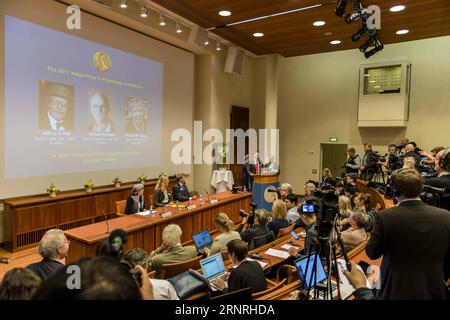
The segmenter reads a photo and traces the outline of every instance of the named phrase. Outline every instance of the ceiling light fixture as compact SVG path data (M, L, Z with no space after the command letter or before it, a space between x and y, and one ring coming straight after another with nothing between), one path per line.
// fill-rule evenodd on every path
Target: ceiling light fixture
M318 27L322 26L326 24L324 21L317 21L312 24L317 27Z
M180 33L178 34L182 33L182 31L180 23L177 21L176 24L176 33Z
M209 44L209 40L207 38L204 43L205 47L206 46Z
M164 16L161 14L160 13L159 20L159 25L161 26L165 26L166 24Z
M330 42L330 44L335 45L341 44L341 41L339 40L334 40Z
M223 10L218 13L220 16L226 17L231 16L231 12L227 10Z
M403 11L406 7L403 5L396 5L398 6L394 6L390 8L390 11L393 12L398 12Z
M260 32L255 32L257 33L253 33L253 36L259 38L259 37L263 37L264 35L264 34Z
M219 41L216 41L216 51L221 51L221 45Z
M123 9L126 9L128 7L127 2L127 0L121 0L119 7Z
M401 30L400 30L395 33L398 35L403 35L409 33L409 30L405 29Z
M143 5L141 5L140 10L140 17L144 18L148 17L148 13L147 8Z

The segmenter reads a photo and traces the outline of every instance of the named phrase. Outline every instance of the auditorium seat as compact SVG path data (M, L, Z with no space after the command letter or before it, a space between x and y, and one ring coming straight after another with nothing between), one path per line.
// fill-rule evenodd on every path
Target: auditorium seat
M163 264L161 268L161 279L167 279L172 277L176 275L189 270L189 269L193 269L195 270L200 269L200 260L204 257L200 256L198 256L194 258L193 259L177 263L169 264Z
M266 290L252 294L252 299L256 299L272 292L281 288L285 284L287 280L285 279L284 279L280 282L278 284L268 279L266 279L268 287Z
M126 200L119 200L121 201L116 201L116 215L119 216L125 216L125 212Z
M286 280L286 284L291 284L294 280L298 279L298 275L297 268L293 266L288 264L284 264L277 269L276 275L277 281L282 281L280 280L284 278Z

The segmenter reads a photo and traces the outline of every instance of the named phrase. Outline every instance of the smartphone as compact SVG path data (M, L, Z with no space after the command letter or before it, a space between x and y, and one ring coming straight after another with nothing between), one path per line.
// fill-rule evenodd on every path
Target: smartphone
M299 235L293 231L290 232L290 233L296 241L297 240L299 239Z

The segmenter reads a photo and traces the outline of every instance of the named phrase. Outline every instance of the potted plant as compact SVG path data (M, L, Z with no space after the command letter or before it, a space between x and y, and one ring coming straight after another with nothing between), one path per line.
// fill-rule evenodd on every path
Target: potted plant
M94 187L94 184L92 180L90 178L89 181L84 184L84 185L86 192L91 192L93 187Z
M55 185L53 181L50 186L47 188L47 192L48 192L50 197L56 197L56 192L59 192L60 191L56 185Z
M115 177L112 181L113 182L115 187L118 188L120 187L120 183L122 182L119 177Z
M137 177L137 180L141 182L143 184L144 184L147 178L147 176L143 173L141 173L141 175Z

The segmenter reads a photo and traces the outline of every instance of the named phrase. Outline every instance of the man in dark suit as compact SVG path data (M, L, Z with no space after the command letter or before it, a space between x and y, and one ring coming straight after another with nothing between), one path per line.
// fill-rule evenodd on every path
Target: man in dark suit
M249 179L250 181L249 182L253 189L253 185L254 175L261 174L262 170L262 168L268 167L270 164L270 162L266 164L265 164L261 161L259 152L256 152L253 160L249 162L248 167L248 174L250 175Z
M173 188L173 195L174 201L185 202L183 201L188 201L190 197L189 191L187 187L185 182L185 178L184 174L181 173L176 175L176 183Z
M391 177L391 185L394 190L395 196L399 202L396 207L383 210L376 216L374 231L366 247L366 252L369 258L376 259L383 257L381 268L381 288L378 298L387 300L400 299L445 299L446 295L444 283L444 258L450 247L450 213L446 210L428 206L421 201L419 196L423 188L423 177L414 169L403 168Z
M373 177L377 170L377 164L378 160L375 153L372 149L372 145L367 143L364 144L364 149L365 153L362 160L360 171L361 171L361 175L364 180L371 181Z
M63 231L58 229L51 229L45 233L41 240L39 244L39 253L44 259L37 263L30 264L27 268L33 271L43 280L47 279L55 273L61 268L64 267L63 261L66 258L69 247L69 242L65 236Z

